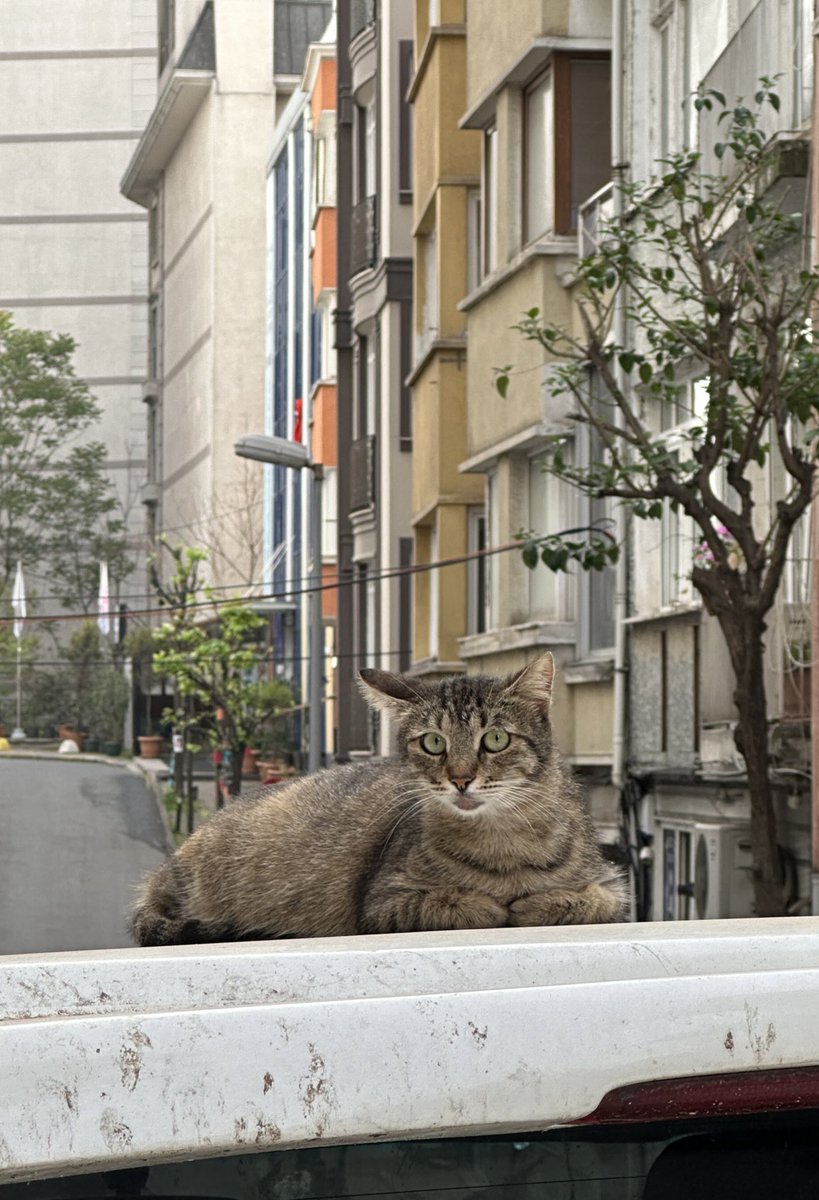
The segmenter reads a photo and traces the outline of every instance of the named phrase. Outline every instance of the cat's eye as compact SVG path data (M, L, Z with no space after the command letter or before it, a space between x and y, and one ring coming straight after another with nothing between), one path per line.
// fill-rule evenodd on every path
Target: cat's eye
M439 755L443 753L446 748L446 740L441 734L434 732L429 732L422 735L420 739L420 744L423 750L429 754L434 755Z
M501 728L492 728L485 733L482 739L482 745L487 751L495 753L505 749L509 746L511 738L508 732Z

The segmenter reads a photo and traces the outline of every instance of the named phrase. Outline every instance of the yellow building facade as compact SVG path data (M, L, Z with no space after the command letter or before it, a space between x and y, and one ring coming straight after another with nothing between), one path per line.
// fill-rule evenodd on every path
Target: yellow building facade
M540 345L525 340L513 328L531 308L539 308L547 320L571 327L574 320L573 273L585 205L611 178L610 62L611 6L608 0L523 0L515 3L513 22L507 7L490 0L466 0L466 101L459 125L480 137L479 271L477 281L458 306L465 318L468 343L466 449L459 470L484 484L487 543L504 544L524 530L552 534L592 520L581 498L542 470L551 434L576 431L561 400L549 397L548 365ZM553 574L541 565L529 572L516 549L492 556L486 567L480 623L459 640L459 654L470 672L514 671L548 647L554 652L559 667L554 720L559 745L578 768L606 770L611 760L614 626L612 616L613 578L595 573ZM496 369L512 365L508 397L501 399L493 384ZM572 451L579 459L588 452L577 435Z
M465 0L442 0L437 4L416 0L414 79L409 93L413 108L414 167L413 182L415 267L414 316L414 366L411 377L413 404L413 515L416 565L467 554L471 517L483 507L483 480L458 471L467 451L466 315L458 307L470 286L470 207L480 189L480 134L458 128L466 98L466 45ZM416 574L413 670L426 675L463 669L457 643L468 627L469 570L464 563Z

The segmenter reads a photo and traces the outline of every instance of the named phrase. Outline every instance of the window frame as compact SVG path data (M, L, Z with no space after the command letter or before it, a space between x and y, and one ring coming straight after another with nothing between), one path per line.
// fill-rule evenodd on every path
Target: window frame
M572 124L571 91L573 62L595 62L608 63L611 71L611 54L606 51L555 51L523 87L522 120L522 151L521 224L523 245L528 245L547 235L571 236L577 233L577 221L572 222ZM529 142L531 118L529 114L529 99L543 84L547 78L551 78L552 106L552 150L554 159L550 178L552 225L533 233L530 228L528 191L530 168ZM578 208L589 196L578 199Z
M489 611L490 607L489 588L489 556L483 555L476 558L470 558L467 567L467 631L469 635L485 633L489 627ZM469 505L467 512L467 554L472 555L488 547L488 516L485 505Z
M497 123L493 121L485 128L483 135L481 173L481 279L485 279L498 269L498 239L497 232L498 186L499 163Z

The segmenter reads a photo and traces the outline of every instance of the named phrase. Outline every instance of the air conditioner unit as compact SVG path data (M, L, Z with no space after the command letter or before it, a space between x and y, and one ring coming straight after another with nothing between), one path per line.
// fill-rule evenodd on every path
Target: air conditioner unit
M663 820L657 823L654 864L653 919L684 920L731 918L753 915L752 861L749 824L739 822L703 822Z

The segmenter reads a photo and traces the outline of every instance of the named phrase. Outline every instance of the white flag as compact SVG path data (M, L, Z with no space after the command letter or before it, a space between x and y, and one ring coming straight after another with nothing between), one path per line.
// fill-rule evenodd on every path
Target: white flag
M108 568L107 562L100 562L99 594L98 599L98 626L102 634L106 636L111 632Z
M12 594L12 608L15 616L13 627L14 636L20 642L24 629L24 621L26 617L26 606L25 589L21 562L18 560Z

